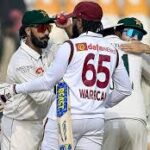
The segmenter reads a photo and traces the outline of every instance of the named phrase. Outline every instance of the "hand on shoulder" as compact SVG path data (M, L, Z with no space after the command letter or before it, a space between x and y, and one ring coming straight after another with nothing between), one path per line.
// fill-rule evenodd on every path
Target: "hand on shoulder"
M130 42L126 44L122 44L120 45L120 49L126 52L139 54L143 53L147 53L150 54L150 46L141 42L137 41L134 41Z

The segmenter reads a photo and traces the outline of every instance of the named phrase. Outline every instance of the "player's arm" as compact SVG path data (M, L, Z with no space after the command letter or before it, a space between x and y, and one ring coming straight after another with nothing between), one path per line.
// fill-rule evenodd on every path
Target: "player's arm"
M120 46L121 50L125 51L126 52L133 53L142 54L140 53L145 53L150 54L150 46L139 41L135 41L133 42L133 41L127 44L121 44Z
M114 89L108 96L105 102L105 107L107 108L115 106L117 104L125 98L130 95L131 95L132 90L132 86L130 80L128 76L128 74L125 68L121 58L120 57L118 66L115 70L112 77L112 81L114 82Z
M19 85L16 85L15 90L16 88L16 93L30 93L42 91L48 90L52 89L54 85L56 85L59 80L62 79L63 76L66 71L68 64L68 62L70 54L70 45L67 43L66 43L59 47L59 48L54 61L44 74L44 75L36 79L29 82L24 83Z

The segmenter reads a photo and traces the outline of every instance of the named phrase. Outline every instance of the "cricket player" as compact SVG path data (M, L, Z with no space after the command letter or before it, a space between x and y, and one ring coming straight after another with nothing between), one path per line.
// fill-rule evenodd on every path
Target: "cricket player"
M19 94L15 96L4 104L4 108L2 122L2 139L1 150L38 150L40 146L42 140L44 128L43 130L43 120L47 114L48 111L54 97L53 91L48 90L43 92L24 94ZM22 25L20 31L21 44L17 51L13 55L8 66L7 75L7 82L10 83L18 83L18 84L32 80L43 75L43 74L50 64L53 59L55 47L55 44L50 43L51 48L45 49L48 45L49 34L51 31L51 27L50 23L53 23L53 20L50 19L45 11L41 10L33 10L31 11L27 11L24 15L22 21Z
M68 42L63 43L58 50L55 58L52 64L43 75L37 79L21 84L9 85L2 88L0 92L0 96L3 101L16 94L24 93L24 94L48 90L52 89L54 85L58 83L62 79L65 81L69 88L71 105L71 113L73 128L73 132L75 149L89 150L93 149L96 150L100 150L102 145L104 122L104 115L106 107L112 107L131 94L132 89L130 81L126 70L123 64L122 60L119 56L115 48L104 39L100 33L102 29L102 25L101 21L103 14L102 8L95 2L84 1L77 4L74 9L72 13L67 16L73 18L73 25L79 35L77 38L72 39ZM55 129L52 139L54 143L48 143L53 145L53 149L58 150L58 137L57 132ZM114 82L115 88L111 94L109 94L110 84L111 80ZM54 119L54 123L56 122Z
M138 54L142 54L143 61L142 64L142 88L144 96L145 105L146 109L147 123L148 134L147 139L148 146L148 150L150 150L150 108L149 110L150 102L150 96L149 98L150 92L150 54L149 56L150 50L150 46L144 43L137 41L133 41L135 42L131 42L128 44L123 44L119 47L126 52ZM144 53L146 54L143 54Z
M132 84L133 91L131 95L117 105L111 108L107 109L105 116L106 122L105 121L104 138L104 144L102 149L105 150L110 150L108 149L115 150L146 150L146 143L147 143L146 139L147 135L146 124L146 117L145 108L142 90L141 89L141 81L142 63L142 59L141 55L137 55L129 53L119 50L119 54L121 55L123 60ZM122 23L124 25L122 26L118 26L115 31L116 35L111 35L104 37L110 42L118 49L120 45L121 44L126 43L123 41L141 41L143 37L143 36L147 34L148 33L144 30L143 25L138 19L132 17L130 18L124 18L120 20L119 20L118 24Z

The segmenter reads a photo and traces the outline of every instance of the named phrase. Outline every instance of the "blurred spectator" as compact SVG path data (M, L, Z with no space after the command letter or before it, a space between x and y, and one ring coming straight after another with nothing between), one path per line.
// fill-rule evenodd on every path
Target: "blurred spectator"
M3 19L2 26L2 34L3 36L12 38L12 39L14 42L16 47L20 46L19 45L19 39L18 32L21 25L22 13L21 11L17 9L13 9L13 11L12 9L8 15L8 18L4 20Z
M9 60L11 56L18 46L19 42L18 35L18 30L20 26L20 21L22 17L22 14L25 12L26 8L25 4L23 0L14 0L16 1L8 0L1 0L0 11L0 22L1 32L0 47L1 45L0 54L1 54L0 61L0 72L1 76L0 77L0 81L4 81L5 79L6 74L6 70Z
M10 1L12 0L1 0L0 11L1 24L2 34L4 36L10 32L11 34L14 33L18 32L18 30L20 27L20 21L22 17L22 14L25 12L26 8L24 1L20 0Z
M16 9L18 9L22 11L20 12L25 12L26 8L25 4L23 0L1 0L0 10L0 14L1 16L0 17L4 19L1 20L5 20L6 17L8 17L8 13L9 14L11 10Z

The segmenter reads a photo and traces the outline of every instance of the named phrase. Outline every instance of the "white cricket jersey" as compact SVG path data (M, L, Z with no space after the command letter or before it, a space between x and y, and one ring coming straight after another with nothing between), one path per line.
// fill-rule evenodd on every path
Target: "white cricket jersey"
M145 78L147 83L150 85L150 55L148 54L142 54L143 61L142 64L142 74L144 78Z
M92 32L82 34L77 38L69 40L73 43L73 53L71 61L68 66L68 61L70 57L71 51L71 45L65 42L59 49L56 55L55 59L53 63L46 72L43 77L27 83L24 83L20 85L16 85L16 89L17 93L23 93L32 92L51 89L62 77L69 87L70 91L71 109L72 117L73 119L92 118L101 117L99 118L104 118L105 107L111 107L121 101L126 96L131 94L131 85L128 76L121 59L120 58L118 63L117 50L110 44L100 35ZM110 83L111 77L116 85L116 89L109 95Z
M43 52L41 56L34 50L29 47L28 47L22 40L21 45L18 49L13 55L11 59L8 67L7 76L7 81L10 83L20 83L30 81L38 77L42 76L45 71L48 67L53 59L54 55L54 46L53 44L53 49L47 50L43 50ZM23 94L19 94L14 96L14 98L9 101L6 102L5 108L3 113L8 117L20 120L43 120L45 116L46 116L50 106L51 102L54 97L53 92L49 90L50 91L39 92L41 93Z
M112 35L111 36L107 36L105 37L108 41L109 42L113 44L111 45L114 45L118 51L124 62L124 64L128 72L132 86L133 90L131 95L117 105L111 108L107 109L105 116L106 118L107 119L122 118L126 118L141 119L145 121L146 121L145 107L144 102L141 86L141 81L142 63L142 57L139 55L129 54L124 52L119 49L119 45L126 42L121 40L119 37Z

